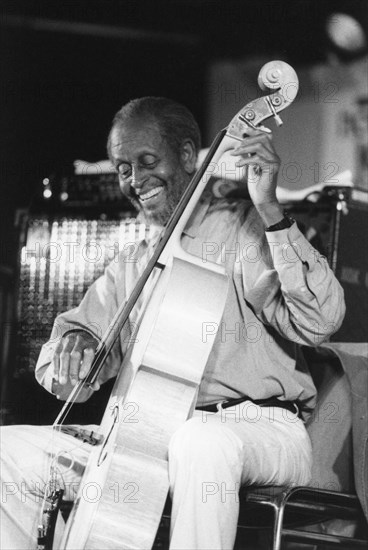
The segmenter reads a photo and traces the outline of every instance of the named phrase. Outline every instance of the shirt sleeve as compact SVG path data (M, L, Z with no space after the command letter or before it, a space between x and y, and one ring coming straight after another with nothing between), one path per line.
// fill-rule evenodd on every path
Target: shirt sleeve
M117 310L116 279L116 270L117 264L112 262L106 269L103 275L93 283L86 293L79 306L56 317L49 341L43 345L36 365L35 374L37 381L48 391L55 394L61 399L66 399L72 388L71 384L62 385L53 382L53 370L52 359L56 348L61 338L71 331L80 330L89 332L99 342ZM109 355L99 377L99 382L103 383L115 375L121 364L122 358L119 342L117 341ZM80 400L86 400L94 391L86 390Z
M252 281L249 280L249 265L243 265L244 297L262 323L271 325L283 336L289 340L302 344L317 346L330 337L341 325L345 312L345 306L343 290L329 266L327 260L306 240L295 222L290 228L272 232L263 232L263 240L260 246L261 253L259 264L254 270L255 275Z

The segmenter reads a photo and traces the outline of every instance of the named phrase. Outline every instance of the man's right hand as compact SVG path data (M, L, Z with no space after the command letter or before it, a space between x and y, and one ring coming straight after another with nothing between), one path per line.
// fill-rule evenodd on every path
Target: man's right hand
M63 336L56 348L53 356L54 378L59 384L64 385L70 383L73 387L81 380L85 378L90 370L98 343L96 339L89 333L85 331L80 330L70 332ZM101 387L97 380L90 389L96 391Z

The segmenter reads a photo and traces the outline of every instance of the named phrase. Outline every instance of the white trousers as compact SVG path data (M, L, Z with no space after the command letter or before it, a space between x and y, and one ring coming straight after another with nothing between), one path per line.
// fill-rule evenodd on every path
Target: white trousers
M310 441L303 423L297 416L282 408L261 408L248 401L239 405L214 413L196 411L194 416L178 429L172 438L169 449L169 472L173 504L171 520L171 550L232 550L235 541L239 506L238 491L241 485L257 484L288 485L306 485L310 479L312 457ZM49 427L33 426L8 426L1 428L1 550L31 550L37 548L37 530L44 486L47 481L51 453L61 451L59 463L65 468L62 472L68 498L74 498L91 447L62 432L54 435ZM73 455L75 461L71 466L68 452Z

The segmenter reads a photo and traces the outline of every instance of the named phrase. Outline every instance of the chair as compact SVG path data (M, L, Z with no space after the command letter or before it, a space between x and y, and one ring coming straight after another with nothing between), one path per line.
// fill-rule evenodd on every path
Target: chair
M258 547L257 542L249 544L249 533L261 530L270 536L269 550L283 550L288 542L308 544L319 550L338 547L342 549L368 548L368 528L359 499L355 493L355 486L362 496L367 474L362 460L354 472L353 463L353 442L360 445L361 451L367 436L367 390L368 367L364 344L330 344L319 349L302 348L300 360L308 362L318 393L318 399L315 411L307 426L312 442L315 457L311 487L253 487L243 488L240 493L240 510L235 550ZM168 500L154 548L158 550L168 548L168 527L170 519L170 503ZM333 522L341 519L356 524L358 533L348 537L337 532ZM352 420L355 414L361 424L353 431ZM334 534L321 532L321 524L325 531L328 524Z
M269 541L268 550L283 550L285 542L309 543L316 547L323 549L340 547L340 549L351 550L358 548L368 548L368 532L364 529L365 519L358 498L354 495L325 490L321 490L308 487L282 487L269 486L242 489L240 493L240 508L237 537L234 550L240 550L257 547L257 539L248 535L252 531L267 531ZM320 522L337 518L348 519L357 522L361 527L363 538L348 537L334 534L326 534L314 531L315 525ZM167 550L169 545L169 532L171 505L170 499L168 498L153 549L158 550ZM308 526L312 526L308 532Z
M368 548L368 532L362 533L362 538L348 537L335 534L326 534L309 529L307 527L323 521L339 518L356 522L364 530L365 519L358 498L354 495L332 491L316 489L308 487L260 487L243 490L240 497L241 501L236 548L240 550L242 546L243 532L250 529L269 529L271 539L270 550L280 550L285 548L284 543L288 541L292 542L313 544L323 548L344 548L348 550L359 548Z
M281 550L287 542L308 543L321 548L368 548L367 507L367 476L366 460L368 363L366 355L367 344L337 344L331 343L318 349L302 347L300 359L307 363L318 391L318 398L315 411L307 426L314 452L311 487L256 487L242 489L240 496L241 502L238 533L238 547L241 548L241 532L250 527L267 528L271 532L272 550ZM339 528L332 528L339 518L357 524L358 535L348 537L338 534ZM327 521L332 533L316 532L316 525ZM358 455L359 461L353 455L353 446ZM364 501L365 517L360 503Z

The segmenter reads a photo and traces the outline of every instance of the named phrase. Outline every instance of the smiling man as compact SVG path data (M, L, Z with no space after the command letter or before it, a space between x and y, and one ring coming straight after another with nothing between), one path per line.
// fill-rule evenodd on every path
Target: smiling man
M117 170L122 191L132 202L137 209L143 213L145 221L150 224L164 225L173 211L194 172L197 155L200 145L200 136L198 127L193 119L192 124L182 124L189 119L188 112L184 107L172 105L170 118L170 104L157 101L145 102L133 101L118 112L114 119L108 142L108 151L110 159Z
M231 550L235 541L239 504L236 494L242 484L307 484L310 479L312 452L304 422L314 405L316 392L306 365L298 360L298 344L318 345L338 329L344 314L343 292L327 263L301 234L294 220L286 217L276 198L277 177L280 161L274 149L271 136L261 131L252 131L234 150L238 166L248 166L248 189L251 200L222 199L206 196L199 202L182 235L182 246L190 253L223 264L229 279L229 288L220 328L204 371L194 415L177 430L171 440L168 453L170 485L172 499L171 550ZM130 199L147 223L159 226L165 225L194 173L200 142L198 126L186 107L168 99L147 97L128 102L115 116L108 141L109 156L117 170L122 191ZM36 369L37 380L49 391L64 400L78 380L86 376L101 334L105 331L120 304L129 296L153 249L154 241L144 240L138 244L136 262L126 262L123 255L107 267L105 274L91 286L78 308L60 315L56 320L50 341L44 345ZM36 547L34 522L40 509L39 496L31 480L47 479L47 443L51 437L48 427L10 427L2 430L3 458L3 482L20 484L27 469L27 500L20 491L10 493L3 505L2 537L4 548L28 549ZM126 337L120 336L93 389L117 373L127 347ZM76 446L71 435L55 434L52 446L76 454L76 464L86 463L89 451L88 442ZM81 471L70 468L64 475L64 482L80 480ZM92 390L87 390L82 398L87 399Z

